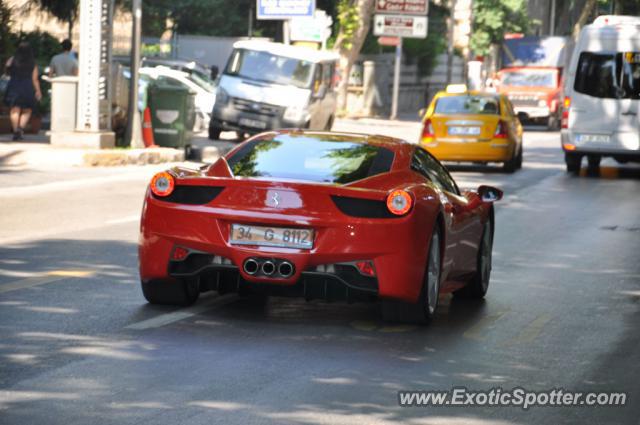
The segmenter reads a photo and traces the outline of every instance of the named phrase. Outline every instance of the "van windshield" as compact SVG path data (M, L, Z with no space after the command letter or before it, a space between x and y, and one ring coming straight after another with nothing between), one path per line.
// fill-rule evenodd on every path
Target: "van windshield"
M552 70L537 70L535 71L515 71L502 73L500 77L501 81L500 80L501 85L508 86L519 86L538 87L555 88L557 79L556 76L556 71Z
M576 73L574 88L576 92L599 98L628 99L640 99L640 53L635 52L601 53L583 52L580 56Z
M225 70L225 74L236 76L256 81L286 85L291 85L300 88L309 88L311 84L312 76L313 63L308 61L276 55L268 52L243 49L235 49L230 57L229 61Z

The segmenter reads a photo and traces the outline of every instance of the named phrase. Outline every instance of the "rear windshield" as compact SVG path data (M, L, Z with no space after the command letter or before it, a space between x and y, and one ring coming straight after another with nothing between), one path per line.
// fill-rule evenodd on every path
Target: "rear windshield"
M465 95L460 96L447 96L439 98L436 103L435 109L435 113L444 114L500 114L498 98L487 96Z
M530 87L538 87L555 88L557 80L555 71L539 70L541 71L519 71L505 72L501 74L500 84L506 86L513 86L517 87L521 86Z
M576 92L599 98L630 99L640 99L640 53L636 52L600 53L584 52L580 55L576 74L574 88Z
M395 154L389 149L351 141L340 141L337 135L330 140L308 135L277 135L274 139L251 141L227 160L235 176L268 178L305 181L344 184L389 171Z

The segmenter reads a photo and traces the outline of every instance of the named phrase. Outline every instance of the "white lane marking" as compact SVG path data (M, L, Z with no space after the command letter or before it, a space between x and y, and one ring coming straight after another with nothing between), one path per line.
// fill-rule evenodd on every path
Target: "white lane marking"
M28 288L42 285L64 279L66 277L60 276L48 276L43 276L25 279L0 285L0 294L16 290Z
M8 292L42 285L69 278L84 278L93 276L94 272L89 270L55 270L43 275L24 279L4 284L0 284L0 294Z
M109 225L126 223L138 221L140 220L141 216L140 214L136 214L138 215L134 215L116 219L108 220L104 223L108 225Z
M125 326L125 329L142 330L160 327L198 315L208 310L226 305L236 300L238 296L234 294L221 296L212 298L201 304L170 313L164 314L148 319Z

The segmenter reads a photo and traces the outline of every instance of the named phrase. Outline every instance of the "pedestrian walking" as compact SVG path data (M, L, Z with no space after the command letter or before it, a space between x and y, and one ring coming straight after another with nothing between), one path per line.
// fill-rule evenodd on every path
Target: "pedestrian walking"
M22 140L24 129L29 122L33 109L37 106L37 102L42 98L41 90L38 77L38 69L35 62L33 52L28 42L21 42L18 47L14 55L7 60L5 69L7 70L10 77L5 96L4 102L10 109L10 117L13 133L13 140Z
M66 39L61 42L61 46L64 52L54 56L51 60L49 70L49 77L66 76L74 76L78 74L78 62L74 55L71 51L72 47L72 42L68 39Z

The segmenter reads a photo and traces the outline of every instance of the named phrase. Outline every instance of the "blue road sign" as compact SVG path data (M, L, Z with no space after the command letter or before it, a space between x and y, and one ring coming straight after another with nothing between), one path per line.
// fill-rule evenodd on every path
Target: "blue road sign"
M289 19L297 17L312 17L315 10L315 0L257 0L257 19Z

